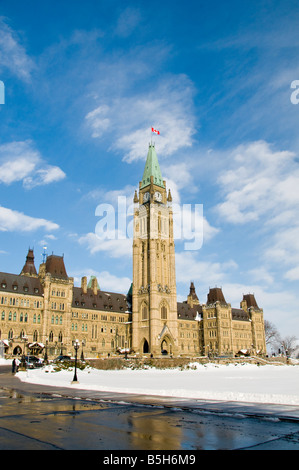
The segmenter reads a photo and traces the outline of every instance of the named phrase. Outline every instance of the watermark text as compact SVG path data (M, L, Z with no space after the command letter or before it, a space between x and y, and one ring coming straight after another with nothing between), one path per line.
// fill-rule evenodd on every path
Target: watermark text
M3 81L0 80L0 105L3 104L5 104L5 87Z
M202 247L203 241L203 229L204 225L203 208L203 204L172 204L171 209L173 216L169 218L169 208L162 205L151 215L149 224L148 218L148 214L144 206L137 207L133 204L128 204L126 196L119 196L117 199L117 205L102 203L96 207L95 214L99 219L95 227L95 233L100 240L120 240L137 238L146 239L157 239L166 240L170 238L184 242L184 250L198 250Z
M290 97L290 100L292 104L298 104L299 102L299 80L293 80L291 83L291 88L294 89L295 89L292 93Z

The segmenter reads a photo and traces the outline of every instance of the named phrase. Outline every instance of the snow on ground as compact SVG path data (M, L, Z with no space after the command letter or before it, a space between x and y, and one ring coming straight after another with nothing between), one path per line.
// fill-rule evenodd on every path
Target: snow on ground
M150 368L146 369L98 370L90 368L76 371L79 383L71 384L74 373L72 369L55 372L52 366L47 366L42 369L36 369L16 373L20 380L36 384L84 389L100 391L104 391L185 398L219 400L258 403L280 404L299 405L299 365L259 365L245 363L221 365L211 363L205 364L190 364L193 369L158 369Z

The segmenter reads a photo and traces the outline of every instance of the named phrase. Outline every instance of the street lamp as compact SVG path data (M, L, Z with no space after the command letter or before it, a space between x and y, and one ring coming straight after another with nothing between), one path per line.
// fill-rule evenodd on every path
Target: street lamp
M81 361L84 362L85 358L84 360L83 346L85 346L85 340L82 340L82 346L81 357Z
M21 341L25 342L24 343L23 354L22 353L21 363L21 367L25 369L26 371L26 357L25 359L26 351L26 343L28 339L28 337L23 334L21 337Z
M77 339L76 339L73 344L75 351L75 369L74 373L73 382L78 382L77 375L77 353L80 346L79 340Z
M45 352L44 357L44 363L47 364L48 364L48 356L47 352L48 346L48 337L46 340Z

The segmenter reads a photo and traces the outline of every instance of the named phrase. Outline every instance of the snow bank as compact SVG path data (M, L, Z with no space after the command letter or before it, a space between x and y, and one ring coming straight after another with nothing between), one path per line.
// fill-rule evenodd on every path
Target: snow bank
M65 370L56 373L51 365L41 369L36 369L18 373L17 376L23 381L38 384L100 391L185 398L261 403L299 405L299 366L275 365L236 364L218 365L210 363L205 365L197 364L190 364L191 370L168 369L162 370L150 368L145 370L98 370L90 368L77 372L79 384L71 384L74 374L73 370Z

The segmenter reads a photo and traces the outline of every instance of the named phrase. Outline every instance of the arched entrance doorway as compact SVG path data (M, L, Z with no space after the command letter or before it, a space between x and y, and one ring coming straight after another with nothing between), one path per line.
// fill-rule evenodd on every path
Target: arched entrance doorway
M143 347L143 353L149 353L149 345L147 341L148 340L144 340Z
M169 338L167 337L166 337L162 340L161 345L161 354L164 355L171 355L172 353L172 345Z
M22 350L20 346L16 346L13 351L13 355L20 355L22 354Z

